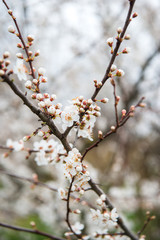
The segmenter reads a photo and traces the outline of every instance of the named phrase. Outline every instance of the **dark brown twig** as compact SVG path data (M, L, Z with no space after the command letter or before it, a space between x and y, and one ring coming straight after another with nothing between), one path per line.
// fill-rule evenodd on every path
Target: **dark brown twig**
M74 235L79 239L81 235L79 235L74 231L72 227L69 219L69 215L71 211L70 206L70 199L72 186L74 181L75 177L72 177L72 179L68 190L67 203L66 219L66 221L68 225L69 228Z
M29 64L33 79L35 78L35 74L33 69L32 62L30 59L27 47L26 46L25 42L23 38L17 22L15 17L13 15L12 18L14 22L18 32L18 36L22 43L22 44L27 56ZM7 9L10 10L10 9L6 2L4 1L6 0L2 0Z
M44 232L40 231L36 229L30 229L21 227L13 226L8 224L0 223L0 226L6 228L11 229L17 231L25 232L38 235L44 236L50 238L48 239L59 240L65 240L62 238L60 238Z
M155 219L155 216L149 216L151 215L147 216L146 222L145 220L143 227L142 225L142 229L136 234L139 236L142 234L150 222L154 219Z
M127 15L125 23L123 27L123 31L121 33L119 38L117 38L117 42L115 47L110 61L105 74L101 82L102 82L102 86L98 88L95 89L95 91L92 96L91 99L94 100L103 86L110 76L109 75L111 67L115 60L116 59L119 48L122 42L122 40L129 25L131 20L131 16L133 8L134 5L136 0L129 0L129 4L130 4L129 10Z
M117 124L119 125L116 125L114 130L113 131L111 130L106 133L103 137L97 140L94 144L87 148L86 149L83 155L82 156L81 160L82 162L88 152L99 145L99 143L100 143L105 139L111 135L117 132L117 130L121 127L127 122L130 117L130 115L131 111L130 111L126 114L125 118L122 118L124 119ZM143 101L144 97L143 96L135 106L135 108L139 107L140 103Z

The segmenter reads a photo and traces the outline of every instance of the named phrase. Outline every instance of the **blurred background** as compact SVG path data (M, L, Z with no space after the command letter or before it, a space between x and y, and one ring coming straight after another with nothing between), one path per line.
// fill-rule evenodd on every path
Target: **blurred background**
M103 189L111 199L118 210L124 217L128 225L136 232L141 229L146 218L146 211L150 211L152 215L156 216L155 220L151 222L145 231L146 239L160 240L160 120L160 29L159 25L160 19L160 0L144 0L136 2L134 10L139 15L131 23L127 31L132 40L122 42L122 51L125 46L132 48L130 54L117 56L115 64L126 72L122 79L117 79L117 92L121 98L119 106L119 115L124 107L127 111L130 106L136 104L141 97L145 97L146 108L137 110L135 116L127 122L125 126L119 130L117 134L107 139L97 148L88 153L86 157L91 174L95 181L101 184ZM115 37L117 28L122 27L128 10L128 0L107 0L58 0L19 0L11 1L7 0L8 5L13 10L24 36L32 33L35 37L35 42L32 48L34 52L39 49L41 53L34 63L35 67L45 67L47 71L48 84L43 87L43 91L56 94L57 101L65 105L72 98L82 95L86 98L90 98L94 89L93 79L102 80L110 58L109 48L105 41L110 37ZM59 178L60 173L49 167L37 167L33 156L26 160L24 154L14 153L8 158L3 158L4 150L1 150L0 163L0 221L28 227L31 220L36 221L38 227L42 230L62 235L66 226L64 222L65 205L58 210L60 204L56 193L44 188L30 186L30 183L8 176L5 171L25 177L32 177L32 173L37 173L40 180L54 187L64 185L63 179ZM1 134L0 145L5 145L7 139L18 140L31 133L39 126L38 120L22 103L12 92L6 84L0 83L0 130ZM11 52L11 68L15 66L18 39L7 31L9 25L13 23L1 1L0 6L0 37L1 41L0 56L6 51ZM109 104L102 105L102 117L97 120L94 136L97 137L97 130L107 131L115 123L113 95L112 85L108 81L98 96L99 99L109 97ZM22 233L18 233L0 228L1 240L34 240L43 239L43 237L33 236ZM78 141L78 145L82 152L93 142L84 139ZM88 222L86 206L81 217L84 222ZM23 84L15 76L16 82L25 92ZM35 137L29 144L39 139ZM91 198L88 192L86 197Z

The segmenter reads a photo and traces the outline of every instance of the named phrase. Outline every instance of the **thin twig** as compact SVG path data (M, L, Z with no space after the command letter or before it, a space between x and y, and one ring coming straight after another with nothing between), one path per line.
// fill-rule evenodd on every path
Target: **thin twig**
M26 46L25 42L22 35L19 27L15 17L13 15L12 18L14 22L18 32L18 36L22 43L22 44L27 56L29 64L33 79L35 79L35 75L32 64L32 60L30 60L30 59L27 47ZM4 4L8 10L10 9L6 2L4 1L6 0L2 0Z
M38 235L44 236L50 238L48 239L59 240L65 240L62 238L60 238L44 232L40 231L36 229L30 229L17 226L13 226L8 224L0 223L0 226L6 228L11 229L17 231L25 232Z
M99 145L99 143L100 143L105 139L111 135L117 132L117 130L121 127L127 122L130 117L130 112L131 114L130 110L126 115L125 118L121 121L119 123L116 127L115 125L115 129L114 131L110 130L101 138L99 139L93 144L90 147L86 148L86 149L83 155L82 154L81 162L83 161L87 153L91 150ZM135 106L135 108L139 107L139 105L143 100L144 98L142 97Z
M22 180L27 181L35 185L38 185L46 188L52 191L57 192L57 189L50 186L44 183L39 181L40 180L33 180L35 179L20 176L10 173L2 169L0 169L0 173L3 174L7 175L13 178L16 178Z
M124 23L122 34L121 32L119 39L118 37L116 45L115 47L110 61L105 74L101 82L102 82L102 86L98 88L96 88L91 98L93 100L94 100L103 86L107 80L108 80L111 67L115 60L116 59L119 48L121 46L122 40L129 25L131 20L131 16L133 8L134 5L136 0L129 0L129 4L130 4L129 10L126 18L125 25Z
M151 216L149 215L144 223L144 224L141 230L137 233L139 237L142 233L143 233L146 228L151 221L152 220L156 217L155 216Z
M114 82L113 88L114 102L115 113L116 123L117 127L119 124L118 114L117 105L118 105L116 93L116 86Z
M74 235L79 239L81 235L77 234L73 229L70 222L69 217L70 211L71 213L70 204L70 199L72 186L74 181L75 177L73 177L70 184L68 191L67 200L67 206L66 217L66 221L68 225L69 228Z

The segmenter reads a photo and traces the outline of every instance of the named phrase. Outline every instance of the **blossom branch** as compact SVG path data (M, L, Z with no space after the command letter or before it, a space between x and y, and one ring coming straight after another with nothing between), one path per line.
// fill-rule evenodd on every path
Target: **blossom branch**
M127 29L129 25L131 20L131 16L133 8L134 5L136 0L129 0L129 6L130 4L128 12L123 29L121 33L119 38L117 38L117 42L115 47L110 61L105 74L101 82L103 84L100 87L96 88L91 98L93 101L95 98L98 94L101 89L110 76L109 75L111 67L115 60L116 59L119 48L120 47L124 36Z
M48 239L59 240L65 240L62 238L60 238L44 232L40 231L36 229L32 229L24 228L17 226L13 226L8 224L0 223L0 226L6 228L11 229L17 231L25 232L38 235L44 236L50 238Z
M32 60L30 58L29 53L27 47L23 38L17 22L15 17L11 14L12 18L14 22L18 32L18 36L22 43L22 44L27 56L30 68L33 79L35 78L35 75L32 64ZM2 0L7 9L10 10L10 9L6 2L4 1L6 0Z
M99 143L103 141L104 139L117 132L117 130L125 124L131 116L130 113L131 115L132 111L131 109L126 115L119 123L119 124L114 127L114 129L109 131L103 136L94 143L94 144L87 148L86 149L81 159L82 162L88 152L99 145ZM140 107L140 105L144 99L144 97L142 97L136 105L135 108Z
M7 83L16 95L20 97L24 104L35 114L44 122L46 123L54 135L60 140L67 151L70 151L71 149L70 145L69 144L66 139L67 138L63 136L55 125L53 121L48 115L44 113L39 109L33 105L17 86L16 86L12 80L10 80L9 76L5 74L5 75L2 76L3 81Z

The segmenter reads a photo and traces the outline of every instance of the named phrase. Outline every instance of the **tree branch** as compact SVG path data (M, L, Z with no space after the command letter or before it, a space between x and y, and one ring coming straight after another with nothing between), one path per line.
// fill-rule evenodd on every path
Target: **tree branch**
M60 238L44 232L40 231L36 229L35 230L26 228L19 227L17 226L13 226L8 224L0 223L0 226L6 228L11 229L17 231L25 232L38 235L44 236L50 238L48 239L59 240L65 240L62 238Z
M116 59L119 48L122 42L122 40L128 27L131 20L130 20L133 8L134 5L136 0L129 0L130 7L129 8L127 16L125 22L122 33L121 32L119 39L118 37L116 45L115 47L110 61L105 74L101 82L102 82L102 86L98 88L95 89L95 91L92 96L91 99L94 100L95 98L96 97L103 86L108 79L109 78L109 74L111 67L115 60Z

